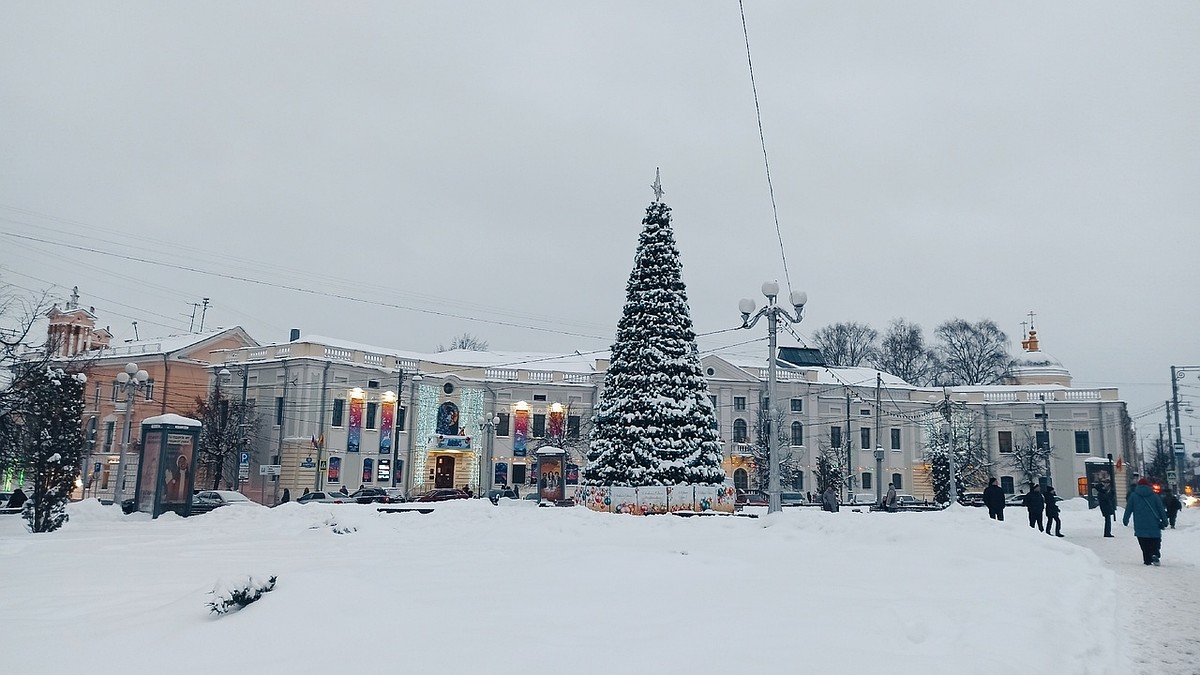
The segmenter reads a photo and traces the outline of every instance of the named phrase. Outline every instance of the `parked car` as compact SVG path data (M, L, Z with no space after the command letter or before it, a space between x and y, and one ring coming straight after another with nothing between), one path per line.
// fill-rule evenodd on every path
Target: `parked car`
M385 491L392 500L393 503L402 503L407 501L402 488L386 488Z
M194 515L225 506L232 506L236 508L242 508L254 506L260 506L239 492L224 490L210 490L208 491L200 491L193 496L191 513Z
M297 498L295 501L300 504L315 503L332 503L337 504L350 502L349 497L338 492L312 491Z
M907 494L898 494L896 496L896 503L898 507L913 506L922 505L922 502L911 495Z
M803 493L797 492L781 492L781 506L797 506L807 504L807 498Z
M857 493L852 496L849 505L874 505L877 501L873 493Z
M392 503L392 499L383 488L371 487L362 487L357 490L348 496L348 500L361 504L380 503Z
M959 501L961 505L980 507L984 506L983 493L981 492L965 492L960 497Z
M458 488L443 488L431 490L422 495L415 500L417 502L436 502L470 498L466 491Z
M513 488L509 487L503 488L493 488L487 491L486 497L494 504L498 504L500 498L518 499L517 495Z
M1024 506L1024 500L1025 496L1024 492L1019 494L1012 494L1006 495L1005 503L1006 507L1017 507Z
M769 496L763 492L745 492L737 495L735 499L735 506L769 506Z

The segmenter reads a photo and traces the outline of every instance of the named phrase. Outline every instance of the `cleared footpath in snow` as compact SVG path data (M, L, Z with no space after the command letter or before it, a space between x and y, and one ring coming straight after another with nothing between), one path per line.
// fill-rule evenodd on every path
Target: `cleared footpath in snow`
M1117 577L1122 649L1130 663L1129 673L1136 675L1200 675L1200 613L1197 608L1200 597L1200 508L1183 509L1178 516L1176 529L1164 530L1161 567L1145 566L1131 526L1123 527L1120 522L1123 511L1119 508L1113 530L1114 538L1103 538L1103 520L1097 510L1083 511L1075 505L1062 513L1064 532L1070 541L1091 549Z

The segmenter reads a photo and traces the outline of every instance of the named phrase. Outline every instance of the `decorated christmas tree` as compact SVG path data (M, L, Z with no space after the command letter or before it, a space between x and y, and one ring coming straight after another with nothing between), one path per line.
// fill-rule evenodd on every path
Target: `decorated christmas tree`
M658 199L647 208L632 271L627 284L627 298L612 349L604 389L597 404L587 466L583 473L583 484L609 486L694 485L720 485L725 478L714 413L702 372L682 276L682 267L672 231L669 207ZM662 197L656 178L656 196Z

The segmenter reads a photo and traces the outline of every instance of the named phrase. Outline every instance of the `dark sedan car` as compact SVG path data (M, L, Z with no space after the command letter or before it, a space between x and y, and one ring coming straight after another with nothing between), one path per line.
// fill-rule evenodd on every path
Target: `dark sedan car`
M350 494L347 500L361 504L380 503L392 503L393 499L384 488L363 487Z
M471 498L464 490L456 488L443 488L432 490L418 497L415 501L420 502L435 502Z

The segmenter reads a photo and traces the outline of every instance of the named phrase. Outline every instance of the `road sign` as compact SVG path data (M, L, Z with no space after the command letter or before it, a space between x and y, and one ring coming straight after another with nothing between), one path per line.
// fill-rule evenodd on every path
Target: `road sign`
M1174 471L1167 471L1167 478L1168 482L1173 482L1177 480L1177 473Z
M260 465L260 476L278 476L281 472L281 465Z
M1177 442L1173 445L1175 453L1180 455L1185 454L1186 450L1186 444L1183 442Z
M300 465L301 468L314 468L316 465L311 457L307 457Z
M240 452L240 465L248 465L250 462L250 452Z
M319 465L319 470L324 472L327 468L327 462L326 460L322 460Z
M249 477L249 464L244 464L239 467L239 480L247 480Z

